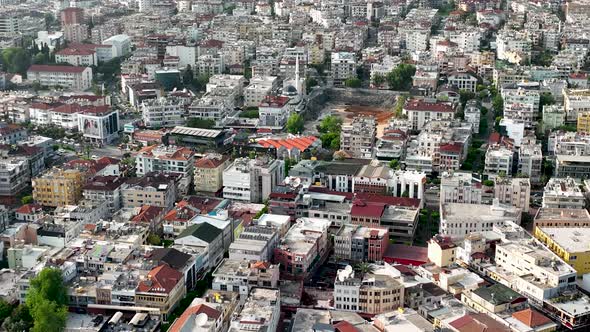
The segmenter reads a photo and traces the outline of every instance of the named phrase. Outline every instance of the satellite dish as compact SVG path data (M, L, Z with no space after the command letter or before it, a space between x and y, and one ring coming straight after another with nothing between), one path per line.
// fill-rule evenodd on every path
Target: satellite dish
M345 268L346 271L348 272L352 272L353 270L351 265L347 265Z
M205 325L206 324L208 320L208 316L204 313L199 313L195 318L195 325L200 327Z
M293 182L293 187L297 187L301 184L301 180L300 178L296 178Z

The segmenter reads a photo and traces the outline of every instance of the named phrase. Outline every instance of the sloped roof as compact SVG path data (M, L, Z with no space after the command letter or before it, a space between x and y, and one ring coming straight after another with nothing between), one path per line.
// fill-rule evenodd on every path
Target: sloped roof
M191 256L176 249L172 248L156 248L151 253L151 260L160 263L165 263L171 267L178 270L182 269L190 259Z
M524 310L513 313L512 317L520 321L524 324L532 328L540 326L545 325L552 322L549 318L535 310L529 309Z
M148 274L147 279L140 282L137 288L139 292L169 293L172 291L172 290L183 277L183 274L167 265L163 264L151 270Z
M206 222L203 223L192 225L186 228L178 237L178 239L190 236L193 236L199 239L208 243L212 242L221 234L221 230L214 226Z

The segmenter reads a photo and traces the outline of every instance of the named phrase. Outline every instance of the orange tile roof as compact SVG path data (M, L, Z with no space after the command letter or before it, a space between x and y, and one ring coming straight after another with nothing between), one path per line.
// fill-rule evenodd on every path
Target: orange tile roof
M526 325L533 328L540 326L545 325L552 322L549 318L538 312L529 308L524 310L513 313L512 316Z
M212 308L205 304L199 304L199 305L187 308L177 320L173 324L168 330L168 332L178 332L182 331L184 326L191 317L203 313L207 315L208 317L212 318L217 319L221 316L221 312L213 308Z
M138 284L137 289L140 292L168 293L170 293L172 290L178 283L183 278L183 274L165 264L158 266L150 271L147 276L147 279L142 281Z
M42 211L42 206L38 204L34 203L30 203L32 204L27 204L23 205L20 207L15 211L16 213L25 214L31 214Z
M296 148L301 151L302 151L310 147L317 139L316 137L312 136L305 137L301 137L282 139L264 139L257 142L257 143L266 148L272 146L276 148L284 147L290 150Z

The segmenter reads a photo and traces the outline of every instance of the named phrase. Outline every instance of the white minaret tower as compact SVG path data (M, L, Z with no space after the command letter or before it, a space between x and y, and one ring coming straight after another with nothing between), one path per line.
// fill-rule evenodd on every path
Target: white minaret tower
M299 56L300 55L296 54L295 74L295 87L297 90L298 97L299 95L300 97L302 93L300 84L299 75Z

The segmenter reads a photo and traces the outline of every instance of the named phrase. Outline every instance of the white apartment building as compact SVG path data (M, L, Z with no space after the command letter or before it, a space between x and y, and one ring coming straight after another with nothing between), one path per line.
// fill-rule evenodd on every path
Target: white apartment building
M151 172L161 172L178 173L183 175L183 177L188 177L192 178L194 171L194 152L189 148L170 145L151 145L140 150L135 157L136 173L139 177Z
M532 183L539 183L541 179L543 158L541 144L534 142L528 142L525 144L521 144L518 151L518 173L525 175L529 177Z
M495 144L489 146L486 152L485 161L484 174L488 175L490 178L494 178L502 173L506 176L512 175L513 155L513 151L502 145Z
M478 81L476 77L470 73L466 72L454 72L448 75L448 83L452 86L456 87L460 90L466 90L475 93Z
M37 82L44 86L61 86L73 90L82 91L88 89L92 86L92 69L88 67L64 66L54 65L31 65L27 71L27 79L32 82Z
M584 156L590 155L590 135L585 135L575 132L570 132L556 131L551 133L548 139L548 153L555 155L561 155Z
M239 293L241 298L246 299L253 287L278 288L279 276L279 266L275 264L271 264L267 262L257 261L224 259L217 267L213 273L212 289L219 291L230 291Z
M565 124L566 118L566 114L564 106L560 105L544 105L542 112L542 121L543 125L542 130L545 131L552 130Z
M112 57L118 57L125 56L131 52L131 39L128 35L120 34L121 35L116 35L106 39L102 41L102 45L112 45Z
M224 95L206 94L204 96L194 101L188 108L189 116L194 117L212 120L218 125L222 124L224 120L229 116L233 109L233 103L232 98Z
M504 117L507 119L513 120L525 123L525 127L530 128L534 128L535 122L539 111L540 99L540 94L538 90L531 89L527 89L520 87L515 88L502 88L501 92L504 103Z
M566 113L566 122L577 122L578 114L582 112L586 112L590 111L590 89L563 89L564 104L564 108Z
M451 105L439 102L428 102L420 100L408 100L403 107L403 114L407 115L408 119L411 124L411 130L421 130L428 121L433 120L452 120L454 116L454 110Z
M441 204L440 210L441 221L439 231L440 234L448 236L454 239L462 239L471 233L492 231L495 226L503 224L506 220L520 224L521 210L510 205L500 204L496 199L492 205L457 203L449 203Z
M544 189L542 207L545 208L555 208L578 209L584 209L586 206L586 199L583 192L580 188L580 183L572 178L551 178L548 182Z
M68 63L74 66L97 66L98 62L97 52L91 49L86 49L66 48L55 53L55 59L56 63Z
M441 177L440 194L440 204L449 203L455 203L478 204L482 204L482 186L481 181L475 179L471 173L465 172L444 172Z
M178 68L183 69L189 65L193 68L195 68L197 59L197 46L181 45L166 45L166 55L178 57Z
M396 197L402 197L403 193L408 193L408 197L413 198L422 199L424 195L424 185L426 182L426 173L410 170L398 170L396 171L390 170L387 182L388 193L390 193Z
M56 106L42 103L33 103L29 109L30 119L31 123L42 126L51 125L55 125L68 130L78 130L78 116L81 111L81 107L77 104L68 104Z
M290 115L290 109L289 104L290 98L285 96L267 96L259 105L259 126L263 127L267 127L275 129L281 129L285 126Z
M504 243L497 243L496 248L495 258L496 267L503 269L499 275L500 282L516 290L538 305L558 295L562 291L568 288L575 288L576 282L576 271L535 239L527 238L520 238L513 241L508 241Z
M531 184L529 178L517 178L495 177L494 196L498 201L499 203L511 205L521 210L525 213L529 211L530 201L530 196Z
M234 312L231 318L230 325L230 330L235 331L276 331L278 327L278 323L281 319L280 312L280 291L277 289L253 288L245 302L239 311Z
M258 107L259 105L264 99L267 96L278 87L278 78L275 76L258 76L250 78L250 83L244 90L244 107Z
M350 52L333 52L331 55L331 78L334 86L344 86L345 81L350 78L356 78L357 76L356 70L357 62L355 54Z
M343 124L340 137L340 148L345 151L349 152L354 158L372 159L373 149L375 145L376 127L376 123L375 118L371 116L361 117L360 116L353 119L351 123Z
M497 58L501 60L505 60L511 63L519 64L531 58L532 41L531 40L525 31L520 31L504 29L499 31L496 38Z
M78 129L82 134L83 136L93 142L104 143L109 143L118 138L119 126L119 113L118 109L112 109L108 106L97 106L93 107L84 107L78 115Z
M0 158L0 196L10 196L15 197L31 184L31 175L28 158L17 156L11 156L5 155Z
M481 116L481 112L479 107L477 101L473 100L471 100L467 102L467 103L464 110L464 117L467 122L472 126L473 133L479 133L480 120Z
M247 158L238 158L228 168L223 171L223 198L259 203L268 198L270 194L285 178L284 169L284 162L281 160L273 160L262 158L252 160Z
M171 97L162 97L160 98L144 100L140 107L144 124L147 128L159 128L172 127L182 125L184 125L186 121L183 101L177 98Z

